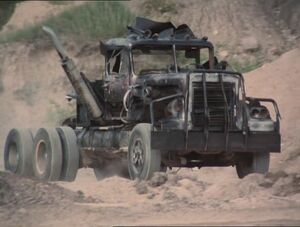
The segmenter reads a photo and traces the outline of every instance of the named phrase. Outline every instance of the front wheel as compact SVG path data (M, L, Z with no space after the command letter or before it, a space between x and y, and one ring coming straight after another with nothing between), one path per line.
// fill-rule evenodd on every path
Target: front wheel
M268 172L269 168L270 157L270 153L266 152L260 153L262 152L259 152L255 153L237 153L236 156L236 168L237 174L239 178L243 178L249 174L254 173L259 173L264 174Z
M151 124L140 123L134 127L130 136L128 151L128 168L131 179L135 179L138 178L142 180L147 180L151 178L154 172L158 172L163 171L161 164L161 153L159 150L155 150L151 149Z

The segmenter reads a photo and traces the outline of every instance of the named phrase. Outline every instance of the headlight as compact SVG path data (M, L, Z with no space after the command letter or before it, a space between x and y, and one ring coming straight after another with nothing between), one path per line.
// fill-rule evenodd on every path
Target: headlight
M169 103L168 104L166 107L166 112L172 115L172 117L176 117L179 118L183 117L184 109L184 103L183 99L175 99L173 100Z
M250 115L252 118L259 119L270 119L270 114L267 108L263 106L258 106L260 107L252 107L250 110Z

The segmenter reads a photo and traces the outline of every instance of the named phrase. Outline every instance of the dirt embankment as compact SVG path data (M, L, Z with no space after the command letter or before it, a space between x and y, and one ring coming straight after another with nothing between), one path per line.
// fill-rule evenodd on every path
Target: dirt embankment
M175 1L177 0L153 1L139 1L133 0L128 3L129 7L138 15L146 15L154 20L163 21L171 21L177 25L185 23L190 26L195 34L199 37L208 36L209 40L216 44L216 48L218 51L218 55L222 58L230 58L234 62L239 61L245 64L251 62L260 61L259 58L264 58L264 60L271 61L275 59L280 55L288 50L293 49L299 35L299 33L295 33L296 26L299 24L296 18L300 15L298 10L300 3L292 0L288 9L283 1L276 1L270 0L262 1L258 0L248 1L233 0L229 1L225 0L214 0L210 1L202 0ZM284 20L291 11L294 12L288 16L293 16L293 20ZM290 21L288 24L282 21Z
M0 32L0 35L9 32L15 31L35 24L45 19L56 15L71 7L84 3L86 1L66 1L60 4L57 4L45 1L27 1L25 2L17 3L15 10L12 16L7 24L3 28Z
M81 191L74 192L50 183L40 182L29 179L22 178L8 173L0 172L0 226L36 226L42 223L50 217L62 217L62 213L67 212L72 212L73 210L74 203L94 203L98 201L90 197L85 197Z
M16 179L9 176L8 178L0 176L1 184L5 179L10 189L7 196L3 190L1 195L8 197L12 203L0 205L2 226L14 226L22 224L32 226L95 226L95 222L100 226L122 225L177 224L185 225L198 224L222 225L227 224L266 224L270 225L279 224L299 224L300 190L299 186L300 178L299 174L287 174L283 172L277 172L266 176L256 175L251 175L242 180L237 179L232 169L214 168L216 169L204 169L199 171L183 170L178 173L173 172L156 174L149 182L135 182L118 177L113 177L97 182L90 172L84 170L80 171L77 180L72 183L47 184L25 179Z
M282 147L283 153L280 155L273 155L275 156L279 156L277 160L275 160L277 166L287 171L298 172L300 171L299 165L295 164L300 162L300 142L297 137L300 133L300 121L299 117L300 111L300 82L299 78L300 70L299 60L300 56L300 51L298 48L283 55L277 60L274 62L265 64L260 68L245 75L246 87L248 96L261 97L273 97L278 103L282 117L281 123L282 143Z
M300 32L300 23L299 25L300 16L299 11L300 13L300 4L298 0L264 0L266 1L261 1L266 12L270 18L271 19L276 20L276 24L284 26L287 26L290 30L291 33L299 36Z

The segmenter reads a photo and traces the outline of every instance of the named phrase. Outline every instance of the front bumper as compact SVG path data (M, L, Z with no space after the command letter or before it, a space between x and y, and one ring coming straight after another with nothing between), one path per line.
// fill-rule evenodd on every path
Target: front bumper
M152 149L157 149L167 151L176 151L183 154L185 153L189 153L193 151L200 153L211 152L280 152L281 137L279 133L273 132L252 132L246 135L241 132L229 132L227 136L225 133L212 132L211 131L207 137L203 132L195 131L188 131L188 135L182 130L172 130L168 131L167 130L163 131L151 131L151 145Z

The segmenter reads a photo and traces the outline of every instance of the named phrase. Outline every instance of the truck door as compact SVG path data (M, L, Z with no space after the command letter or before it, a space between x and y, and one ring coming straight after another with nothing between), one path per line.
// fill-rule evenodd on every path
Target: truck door
M121 51L109 60L107 64L109 64L108 71L108 75L106 79L106 83L107 85L105 94L106 98L108 101L113 103L122 102L123 98L124 95L128 88L129 84L129 56L127 51L123 50L121 50Z

